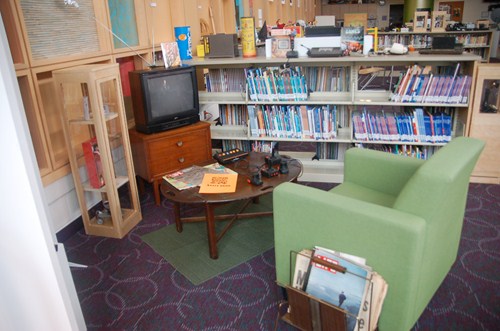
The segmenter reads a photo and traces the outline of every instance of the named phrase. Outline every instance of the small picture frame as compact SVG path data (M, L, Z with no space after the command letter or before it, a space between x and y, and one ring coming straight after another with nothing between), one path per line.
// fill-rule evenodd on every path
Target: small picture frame
M433 11L432 13L431 32L444 32L446 27L446 11Z
M413 32L425 32L427 31L427 27L428 13L427 11L417 11L414 13L413 28Z

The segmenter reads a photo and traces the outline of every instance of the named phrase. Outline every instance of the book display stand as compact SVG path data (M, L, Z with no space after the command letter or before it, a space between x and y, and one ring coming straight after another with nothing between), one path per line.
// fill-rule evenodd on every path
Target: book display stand
M280 319L301 330L307 331L348 330L372 330L376 329L370 325L372 318L372 311L374 308L372 295L373 293L373 285L371 276L367 277L352 272L347 268L338 264L332 263L319 258L313 255L306 255L301 252L290 251L291 267L291 278L297 270L295 263L299 255L306 260L308 264L314 264L319 265L322 270L331 270L331 271L344 274L349 273L355 278L362 279L366 282L366 293L361 303L358 316L347 310L308 293L305 290L293 287L296 281L291 279L289 284L284 286L287 297L287 301L280 304L275 326L277 327ZM367 311L362 309L366 303L369 303Z
M119 70L118 64L96 64L94 65L83 65L54 71L53 76L61 100L64 135L76 191L86 234L117 238L122 238L142 219L126 121ZM128 196L118 194L118 189L127 190ZM102 199L102 207L92 208Z

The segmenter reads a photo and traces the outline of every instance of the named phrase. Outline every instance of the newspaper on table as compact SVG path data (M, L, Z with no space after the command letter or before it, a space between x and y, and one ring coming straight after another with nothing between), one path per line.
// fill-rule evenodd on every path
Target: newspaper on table
M218 163L214 163L206 166L199 166L195 165L163 176L163 179L173 186L179 190L183 190L199 186L202 182L204 175L208 173L217 174L236 174L236 172L228 168L223 166Z

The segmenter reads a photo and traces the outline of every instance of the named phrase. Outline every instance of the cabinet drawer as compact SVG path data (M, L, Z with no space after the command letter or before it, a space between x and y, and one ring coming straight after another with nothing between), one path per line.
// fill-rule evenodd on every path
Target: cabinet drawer
M148 147L149 161L151 174L163 174L187 167L194 163L207 160L210 156L210 149L209 142L206 131L195 131L188 134L176 135L169 138L151 142Z

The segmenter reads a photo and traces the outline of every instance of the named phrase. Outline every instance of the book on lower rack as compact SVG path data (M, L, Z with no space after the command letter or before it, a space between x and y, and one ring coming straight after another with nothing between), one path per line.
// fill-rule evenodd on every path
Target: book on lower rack
M237 174L236 172L228 168L223 166L218 163L214 163L206 166L199 166L195 165L163 176L163 179L173 186L179 190L183 190L199 186L202 182L205 174Z
M388 286L384 279L367 265L365 259L355 256L316 246L314 250L306 249L296 254L295 267L292 283L292 287L299 289L316 298L326 302L346 311L348 331L365 329L372 330L376 329L382 307L387 291ZM317 325L321 321L312 321Z

